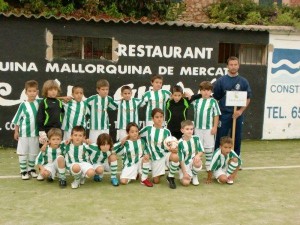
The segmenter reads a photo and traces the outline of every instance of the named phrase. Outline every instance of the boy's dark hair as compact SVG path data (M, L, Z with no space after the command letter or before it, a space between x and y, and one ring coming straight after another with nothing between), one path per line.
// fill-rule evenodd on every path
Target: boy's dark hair
M109 82L105 79L101 79L99 80L98 80L96 84L96 88L98 89L102 87L109 87Z
M127 124L126 128L126 132L129 133L130 128L134 126L135 128L136 126L138 130L139 129L138 125L134 122L131 122Z
M233 143L232 138L228 136L224 136L220 138L220 146L224 145L225 144L231 144L232 146Z
M173 85L172 92L172 93L177 92L181 92L179 93L183 94L183 90L181 86L177 85L175 85L174 87Z
M230 56L227 60L227 66L229 62L230 61L234 61L235 60L239 62L239 59L235 56Z
M211 82L207 81L202 81L199 86L200 90L213 90L213 84L212 86Z
M34 80L28 80L30 81L26 81L25 84L25 90L27 91L28 88L36 88L38 91L38 82Z
M58 137L62 138L62 130L58 128L52 128L48 131L47 136L49 140L52 136L60 136Z
M103 133L99 135L97 139L97 145L100 150L100 146L103 145L107 144L110 145L110 149L112 149L113 145L113 141L111 136L110 135L106 133Z
M157 113L162 113L160 114L164 115L164 113L162 109L158 108L154 108L151 113L151 117L154 118L154 115Z
M152 75L151 79L151 83L155 81L153 80L159 79L163 81L163 76L158 74L154 75Z
M75 90L78 89L82 89L82 92L84 90L82 86L80 86L76 85L78 86L73 86L72 88L72 92L73 94Z
M187 126L194 126L193 122L190 120L185 120L181 122L181 128L183 128Z
M132 91L132 88L130 86L126 85L125 85L121 87L121 92L122 94L124 90L128 90Z
M46 80L48 81L44 82L42 90L42 96L46 98L47 96L48 90L53 89L57 89L58 93L58 97L60 95L61 89L58 83L54 80Z
M75 132L82 132L85 137L86 132L85 134L85 130L83 126L74 126L71 131L71 135L72 134Z

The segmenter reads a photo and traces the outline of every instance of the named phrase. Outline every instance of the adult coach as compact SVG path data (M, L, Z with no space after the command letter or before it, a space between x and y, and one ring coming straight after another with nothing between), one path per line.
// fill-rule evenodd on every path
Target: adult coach
M218 100L220 109L222 114L219 118L219 124L216 137L215 148L216 150L220 144L220 138L224 136L231 136L232 127L233 119L234 117L236 120L236 129L235 136L234 151L240 156L242 134L242 130L244 118L244 112L250 102L250 98L252 97L252 93L248 80L238 74L239 66L239 58L232 56L228 58L227 63L228 73L220 78L215 82L213 90L214 94L213 95L216 100ZM247 102L245 107L238 107L234 114L234 107L228 106L225 105L226 99L226 91L247 91Z

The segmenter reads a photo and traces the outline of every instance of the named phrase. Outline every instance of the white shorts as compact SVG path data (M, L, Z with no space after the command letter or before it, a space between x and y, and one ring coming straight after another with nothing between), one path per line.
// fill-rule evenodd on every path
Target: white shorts
M193 176L192 171L193 161L191 161L188 165L184 164L186 171L191 178ZM179 169L179 179L181 180L183 178L183 174L182 169Z
M99 166L100 166L104 168L104 171L110 172L110 166L108 162L106 161L107 162L102 163L104 164L98 163L92 165L95 171Z
M97 143L97 139L99 135L105 133L109 134L109 129L104 129L106 130L90 130L89 137L89 138L92 142Z
M152 175L152 177L157 177L165 174L165 170L167 166L169 169L169 161L170 155L171 153L169 152L165 154L165 156L160 159L155 161L151 161Z
M38 137L19 137L17 148L17 154L20 155L34 155L36 156L39 152L39 142Z
M141 173L141 158L139 162L139 163L131 165L130 167L125 166L122 170L120 177L120 179L125 179L136 180L137 174L140 173Z
M79 163L72 163L69 167L69 169L73 175L72 169L73 165L77 165L75 164L79 165L83 175L87 174L86 173L89 169L93 169L93 165L89 164L91 163L86 162L83 162Z
M120 129L118 130L117 131L117 135L116 140L120 141L121 140L127 136L128 135L125 129Z
M224 170L221 168L215 171L213 171L213 176L217 179L222 175L226 175L227 168L224 169Z
M199 129L195 128L195 135L199 137L201 142L202 143L204 148L214 148L215 144L215 135L212 135L211 133L211 129Z
M64 140L69 140L71 136L71 132L69 131L64 131L63 141Z
M57 171L58 173L58 168L57 159L54 160L54 161L45 165L43 165L46 170L50 172L52 178L53 180L56 176Z

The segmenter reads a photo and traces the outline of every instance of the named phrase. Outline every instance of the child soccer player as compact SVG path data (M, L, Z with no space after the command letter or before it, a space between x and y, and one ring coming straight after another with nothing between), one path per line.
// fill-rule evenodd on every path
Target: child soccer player
M171 135L170 131L166 128L163 128L164 117L164 113L162 109L158 108L154 108L152 112L153 126L147 126L143 128L140 132L141 137L145 139L149 149L149 153L147 157L151 158L152 174L153 179L153 183L158 184L160 181L160 176L165 175L165 167L168 166L169 168L169 173L167 177L167 181L169 182L169 187L175 190L176 186L174 176L175 172L176 172L179 165L179 158L176 150L166 153L163 142L165 138ZM148 178L150 163L143 163L142 168L142 173L141 182Z
M98 136L103 133L109 133L109 119L107 110L116 110L118 106L114 101L112 97L108 96L109 88L109 82L106 80L102 79L97 81L96 86L97 94L89 97L86 101L89 106L91 115L90 122L90 131L89 138L92 142L96 143Z
M103 176L104 170L107 171L111 170L111 182L113 186L119 186L119 181L117 178L117 156L111 151L113 147L113 141L110 135L106 133L103 133L98 136L97 141L97 145L93 144L89 145L89 149L92 150L90 154L90 161L92 162L95 172L94 181L99 182L103 181Z
M89 113L89 109L87 103L83 101L82 100L84 93L83 88L79 86L74 86L72 89L72 95L74 99L65 104L64 105L64 110L65 112L62 124L62 130L64 130L64 140L68 140L70 137L72 128L75 126L83 126L86 130L86 117Z
M40 175L48 178L48 181L53 181L55 177L56 173L58 173L59 181L59 186L63 188L67 186L65 170L65 160L63 154L63 149L60 147L62 139L62 132L60 129L56 128L51 128L53 129L50 129L47 135L48 139L48 144L46 143L44 144L45 150L41 151L36 159L36 165L38 165L40 171Z
M48 80L43 84L42 93L42 94L44 98L40 104L39 107L37 115L37 121L39 133L39 139L41 144L44 144L45 141L47 141L47 135L46 135L51 128L61 128L64 110L63 105L61 100L57 99L61 91L60 87L56 81L54 80Z
M189 120L181 121L181 131L183 134L182 139L180 139L178 146L178 151L181 169L179 171L179 175L181 182L184 186L188 186L192 179L192 184L196 186L199 185L198 177L198 173L202 168L202 164L201 157L204 151L202 144L198 136L193 135L194 130L194 126L193 122Z
M83 142L85 139L85 129L81 126L74 126L71 132L71 143L67 144L64 146L66 154L65 156L66 160L67 166L71 173L74 178L74 180L71 184L71 188L75 189L79 187L85 183L85 177L89 178L94 176L95 172L92 165L89 162L89 157L90 151L88 151L88 147Z
M34 167L35 165L35 159L39 151L39 145L38 132L36 120L36 117L40 101L36 98L38 94L38 82L34 80L30 80L25 83L25 92L28 98L27 101L21 103L12 121L15 126L14 135L14 139L18 141L17 150L17 155L18 153L20 171L22 180L27 180L31 177L35 178L38 176Z
M238 155L236 154L234 150L232 150L233 144L232 140L229 136L225 136L221 138L220 143L220 148L216 149L213 155L209 172L211 178L212 176L212 172L214 176L218 181L218 182L223 183L233 184L235 178L240 166L241 166L242 162Z
M141 100L136 98L132 98L132 89L128 86L126 85L121 88L121 93L122 99L118 104L117 123L116 128L119 129L119 134L117 140L121 140L125 137L127 136L126 130L126 126L131 122L136 122L134 123L139 124L139 118L138 111Z
M150 125L154 125L151 116L152 110L155 108L159 108L163 110L163 113L165 113L165 109L167 100L170 98L171 93L170 91L161 89L162 88L163 78L161 75L153 75L151 79L152 90L145 92L142 98L141 107L145 106L147 103L145 122L146 120L146 126Z
M217 128L219 120L219 116L221 113L217 101L213 98L211 96L213 85L208 81L204 81L200 83L200 93L203 98L195 100L192 104L194 108L194 115L195 135L199 136L200 140L202 143L204 148L206 160L205 164L207 172L209 169L211 160L213 153L215 142L215 135L217 131ZM211 179L207 178L207 183L209 183Z
M122 154L123 167L122 172L120 176L121 184L128 184L132 180L136 180L139 175L141 163L149 163L149 158L142 158L143 154L148 154L147 146L144 140L139 138L139 129L137 123L132 122L127 125L126 129L128 136L128 141L127 139L123 145L120 141L114 145L114 151L118 154ZM141 183L148 187L152 187L153 185L148 179L144 179Z

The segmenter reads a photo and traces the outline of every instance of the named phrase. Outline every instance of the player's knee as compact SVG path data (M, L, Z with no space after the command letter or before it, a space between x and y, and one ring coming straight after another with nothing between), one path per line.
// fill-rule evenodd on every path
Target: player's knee
M182 182L182 185L186 187L189 186L190 182L190 180L182 179L181 184Z
M124 185L128 184L128 180L123 178L121 180L120 178L120 182L123 186Z
M78 164L74 164L71 169L72 172L75 173L79 173L81 170L80 166Z
M90 169L86 172L86 176L89 178L94 176L95 174L95 173L94 169Z
M158 177L154 177L153 179L153 183L156 184L160 183L160 178Z
M226 175L222 175L218 177L219 182L223 183L223 184L227 182L227 180L228 180Z

